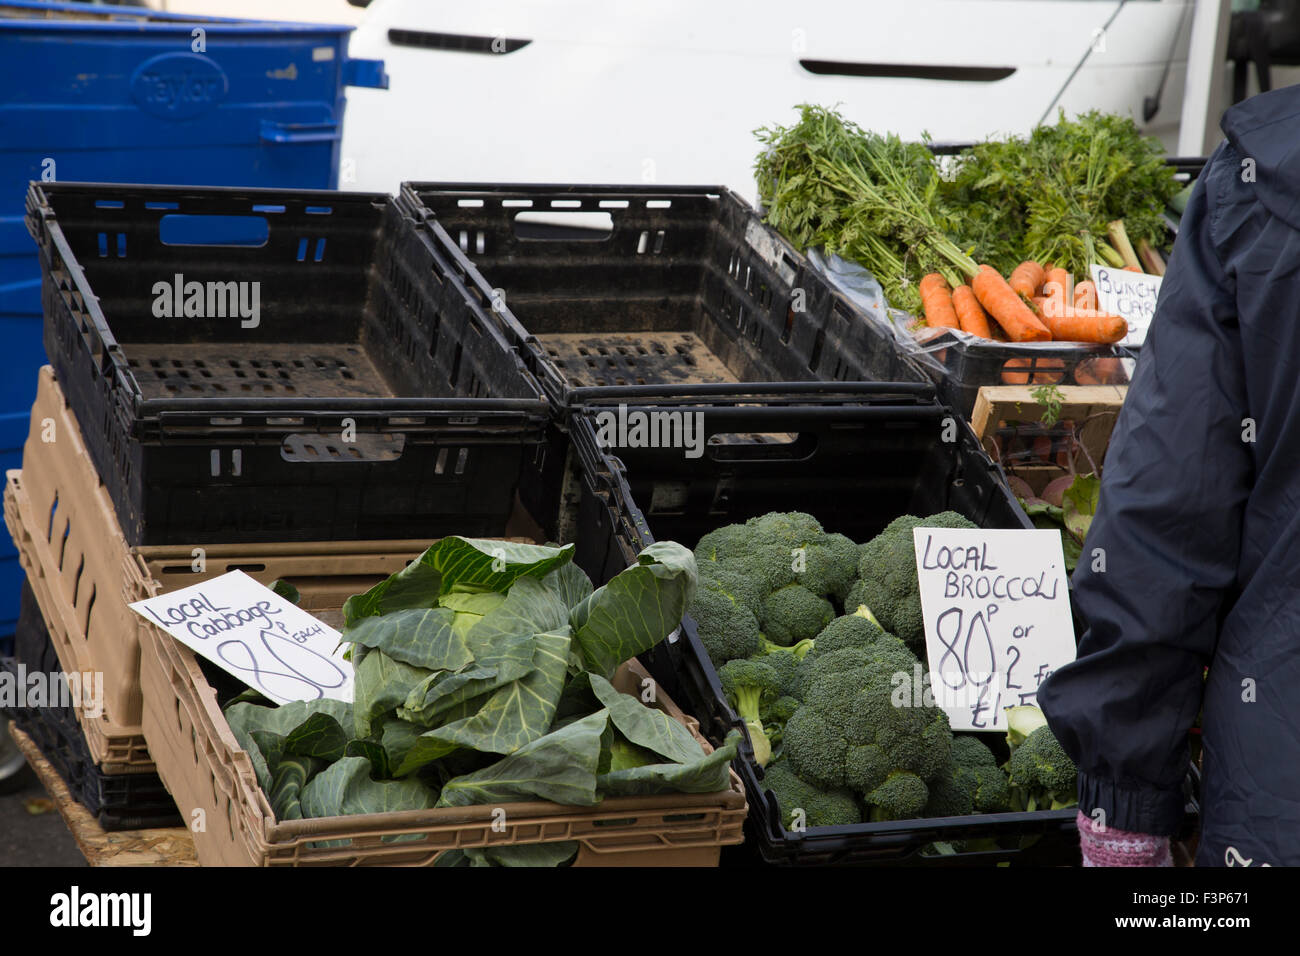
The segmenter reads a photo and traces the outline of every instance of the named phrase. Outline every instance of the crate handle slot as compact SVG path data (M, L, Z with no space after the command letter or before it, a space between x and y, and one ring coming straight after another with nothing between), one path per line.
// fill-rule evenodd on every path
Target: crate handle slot
M716 433L710 437L707 447L709 457L719 462L752 461L801 461L811 458L817 447L816 436L812 434L792 433Z
M405 435L400 433L359 433L345 441L342 436L323 434L318 432L291 433L283 439L281 446L281 456L285 461L318 464L339 464L382 461L395 461L401 458L405 444Z
M560 209L546 211L522 211L515 214L514 229L516 237L525 240L554 241L607 241L613 233L613 219L611 213L599 211L572 211Z
M164 216L159 220L159 238L165 246L200 246L261 247L267 245L270 230L268 220L263 216L206 215L177 213Z

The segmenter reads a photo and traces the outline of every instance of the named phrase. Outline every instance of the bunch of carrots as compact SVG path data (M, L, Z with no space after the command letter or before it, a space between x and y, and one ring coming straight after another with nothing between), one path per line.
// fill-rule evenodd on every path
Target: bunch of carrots
M1065 268L1025 260L1006 279L990 265L979 265L975 271L964 270L969 281L954 286L938 271L925 276L918 287L927 326L958 329L986 338L1015 342L1058 341L1109 344L1120 341L1129 332L1124 318L1098 310L1096 286L1090 280L1073 285L1073 278Z

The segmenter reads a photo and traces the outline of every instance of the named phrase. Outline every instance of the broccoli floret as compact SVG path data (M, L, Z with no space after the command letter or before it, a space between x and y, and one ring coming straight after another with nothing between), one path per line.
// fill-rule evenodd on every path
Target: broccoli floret
M761 767L767 763L771 755L771 744L763 728L761 716L764 708L775 702L782 694L778 672L761 659L731 660L718 669L718 675L724 692L739 717L745 722L755 754L755 758Z
M969 736L956 736L952 745L952 762L943 775L932 784L928 803L924 815L928 817L965 815L977 812L984 813L1005 811L1008 807L1008 780L989 748L976 738Z
M913 819L921 816L929 796L929 789L924 781L917 775L909 772L896 772L888 775L886 780L866 795L866 802L871 805L870 816L872 821Z
M756 617L761 611L763 599L766 593L761 582L746 573L739 562L734 561L718 562L696 562L699 570L699 588L720 591L726 594L749 609Z
M764 636L771 642L788 647L804 639L814 638L834 618L834 609L830 603L797 584L791 584L772 593L765 599L759 623Z
M843 602L845 613L854 613L861 607L867 606L866 583L857 578L852 584Z
M749 519L745 526L752 533L755 544L772 546L784 549L788 555L793 549L806 547L825 536L825 532L820 523L813 517L805 513L795 512L783 513L773 512L762 516Z
M1007 765L1012 803L1019 809L1029 810L1044 809L1063 809L1077 805L1077 768L1056 739L1048 726L1044 725L1030 733L1014 751Z
M742 524L734 524L719 528L704 535L696 545L695 556L698 564L702 565L709 562L725 562L743 557L754 545L752 531Z
M763 783L764 789L771 793L780 808L783 826L788 829L794 828L796 812L803 811L799 815L802 825L808 827L854 825L862 822L861 812L852 793L845 790L824 790L810 784L799 778L786 760L781 760L766 768Z
M856 598L869 607L885 629L901 638L918 653L923 653L925 639L917 576L913 529L917 527L956 528L977 528L975 524L956 512L946 511L927 518L905 515L894 520L879 535L864 546L859 568L860 588L856 586L850 590L850 598Z
M912 774L924 785L944 771L951 761L951 732L947 716L939 707L893 706L892 697L900 660L907 660L895 649L865 651L851 647L817 659L814 666L827 669L815 676L807 687L805 702L787 722L784 738L785 752L798 776L825 789L848 788L871 803L871 795L895 774ZM882 812L903 812L919 792L911 782L900 779L891 784L877 796L891 801ZM922 794L917 811L927 802Z
M720 666L730 660L750 657L758 649L760 638L758 621L748 607L726 592L705 587L699 587L688 609L696 622L698 635L715 666Z
M843 601L857 578L859 562L858 545L844 535L827 533L806 548L804 554L804 569L797 577L797 581L813 593L823 597L833 597L839 601Z
M785 724L802 703L795 698L787 695L779 698L762 711L761 717L765 731L771 743L775 745L782 741Z
M798 675L800 659L792 653L784 649L779 648L774 651L765 653L762 649L752 659L761 661L768 665L777 676L778 692L781 696L794 694L798 686Z
M754 547L745 557L742 563L743 572L757 583L765 596L795 582L794 560L792 550L777 546Z
M875 643L880 637L888 636L881 627L864 616L855 613L842 616L831 621L817 636L815 642L815 654L827 654L833 651L848 647L867 647Z

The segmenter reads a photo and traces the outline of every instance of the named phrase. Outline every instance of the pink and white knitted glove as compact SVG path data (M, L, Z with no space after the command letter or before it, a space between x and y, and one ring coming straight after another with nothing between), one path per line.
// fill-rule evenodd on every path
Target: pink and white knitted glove
M1099 825L1081 811L1076 815L1084 867L1169 867L1173 865L1169 837L1137 833Z

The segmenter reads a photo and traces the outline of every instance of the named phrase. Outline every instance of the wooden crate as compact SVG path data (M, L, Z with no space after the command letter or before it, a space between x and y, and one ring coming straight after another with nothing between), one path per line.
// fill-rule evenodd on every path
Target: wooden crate
M1127 386L1099 385L1095 386L1057 386L1060 397L1059 422L1083 423L1078 429L1079 442L1100 469L1103 463L1113 429L1127 392ZM1001 458L996 437L999 429L1008 424L1041 422L1045 410L1033 393L1039 390L1034 386L987 386L980 389L971 418L972 427L988 453L997 461ZM1068 469L1057 462L1040 460L1006 465L1007 472L1023 479L1037 494L1053 479L1068 473ZM1080 473L1090 470L1085 457L1076 467ZM1065 426L1059 426L1059 431L1065 435Z

